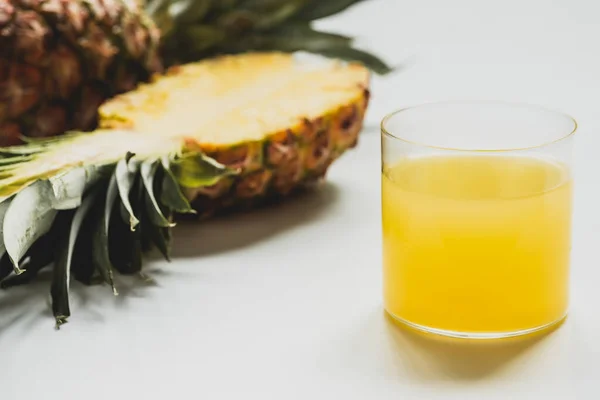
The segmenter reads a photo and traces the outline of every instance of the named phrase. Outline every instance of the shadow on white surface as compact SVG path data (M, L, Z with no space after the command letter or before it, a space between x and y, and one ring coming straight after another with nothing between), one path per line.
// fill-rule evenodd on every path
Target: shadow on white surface
M266 240L302 225L316 221L328 211L339 199L339 189L330 182L326 181L317 187L307 192L299 194L280 203L262 208L220 217L205 221L181 221L174 231L173 258L191 258L227 252L236 249L247 247Z
M52 315L51 310L48 306L49 289L51 280L51 272L44 270L39 273L38 278L33 282L25 286L16 287L0 291L0 336L6 330L18 324L26 333L27 328L35 324L38 320L43 318L52 321Z
M403 363L409 366L413 374L425 381L438 380L469 381L484 380L499 373L524 356L553 332L561 326L556 327L544 332L518 338L513 338L501 340L468 340L440 337L419 332L411 329L396 321L384 312L386 330L396 351L397 357L401 358Z
M331 183L325 182L312 190L265 209L259 209L199 222L195 221L183 221L175 228L172 259L182 259L200 257L246 247L268 239L302 225L317 220L335 203L339 196L339 189ZM152 287L167 285L166 280L189 280L191 275L198 277L197 271L193 274L179 268L174 269L171 265L166 263L158 251L153 251L145 257L144 272L146 279L137 275L127 276L115 274L115 283L119 296L113 296L112 290L108 284L95 285L88 287L72 279L71 286L71 317L91 323L102 323L114 312L114 308L127 308L133 300L150 296ZM26 285L0 290L0 336L11 327L17 327L25 335L27 330L42 321L50 326L53 322L50 300L50 289L52 277L52 269L48 268L41 271L33 282Z
M169 275L173 273L149 266L147 275L157 279L150 281L144 280L137 276L129 276L115 275L115 282L119 295L114 297L111 287L106 284L87 286L75 281L71 281L70 300L70 305L72 317L94 323L104 323L106 314L112 313L112 307L106 308L111 301L118 307L125 307L129 299L145 297L150 286L155 286L162 275ZM6 331L13 327L17 327L24 335L32 327L43 321L50 327L54 320L50 300L50 290L52 278L52 270L48 268L41 271L32 283L5 289L0 291L0 337Z

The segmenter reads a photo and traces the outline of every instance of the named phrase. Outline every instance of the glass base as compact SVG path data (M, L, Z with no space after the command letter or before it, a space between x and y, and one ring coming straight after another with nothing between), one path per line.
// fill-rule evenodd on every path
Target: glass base
M567 314L556 320L544 325L528 329L516 331L496 332L464 332L447 330L434 328L413 323L396 316L386 310L387 314L396 321L410 328L424 333L454 338L474 340L499 339L503 339L529 335L549 330L561 324L566 319Z

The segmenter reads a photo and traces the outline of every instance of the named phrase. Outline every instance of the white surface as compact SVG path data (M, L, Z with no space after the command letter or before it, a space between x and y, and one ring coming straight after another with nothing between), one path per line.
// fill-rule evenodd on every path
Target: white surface
M149 265L161 286L139 287L114 299L106 288L75 290L72 321L59 332L54 332L43 294L48 282L0 294L0 397L4 399L164 399L169 398L238 399L535 399L539 398L598 399L600 371L600 298L597 248L600 241L600 136L600 65L598 3L594 1L446 1L372 0L320 25L361 36L361 42L384 55L395 64L409 63L399 74L374 80L372 106L360 146L334 165L322 193L268 211L176 229L175 261L169 265L157 260ZM385 319L381 305L379 170L378 121L389 110L422 102L457 98L484 98L532 102L569 112L579 121L572 308L571 317L558 331L536 342L477 347L430 342L404 333Z

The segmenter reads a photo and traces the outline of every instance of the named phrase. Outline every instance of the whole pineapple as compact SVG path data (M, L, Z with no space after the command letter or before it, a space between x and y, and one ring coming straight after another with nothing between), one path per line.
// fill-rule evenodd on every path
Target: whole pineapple
M147 2L132 0L0 0L0 145L19 144L23 136L34 137L54 136L69 130L92 130L98 123L98 108L107 98L133 89L140 83L174 65L227 53L272 50L288 52L304 50L347 60L358 60L377 72L386 72L390 69L376 57L352 47L352 39L345 36L316 31L310 27L311 21L340 12L360 0L154 0Z
M142 272L142 252L154 245L168 258L174 212L209 214L220 210L279 198L319 180L335 160L356 144L368 103L369 72L361 65L311 57L271 52L224 56L169 69L167 73L136 89L106 102L100 109L100 129L89 133L75 132L53 138L27 139L24 145L0 147L0 288L27 283L43 268L54 265L51 292L57 325L63 324L70 314L68 293L71 276L84 283L105 282L117 291L113 273L133 274Z

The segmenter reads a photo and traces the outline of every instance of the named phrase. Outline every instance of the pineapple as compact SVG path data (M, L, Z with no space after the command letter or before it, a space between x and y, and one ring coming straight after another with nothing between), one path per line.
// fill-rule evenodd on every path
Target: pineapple
M154 246L169 260L170 238L175 214L208 215L215 212L283 197L322 178L333 161L356 144L368 101L369 72L363 65L320 58L301 53L291 54L269 52L222 56L173 68L133 91L113 98L101 106L99 128L91 133L71 132L54 138L28 139L26 144L0 148L0 226L3 233L0 237L0 286L7 287L30 282L42 268L53 264L52 305L58 327L69 318L69 284L71 275L83 283L105 282L117 293L113 273L136 274L142 272L142 253Z
M68 130L92 130L98 125L98 107L108 98L133 89L141 82L147 82L153 75L173 66L224 54L235 54L250 51L276 51L291 52L304 50L336 58L360 61L376 72L386 73L391 69L376 57L352 47L352 39L342 35L316 31L311 26L311 21L340 12L360 0L155 0L144 2L137 0L0 0L0 133L0 145L4 146L22 143L22 137L47 137L61 134Z

